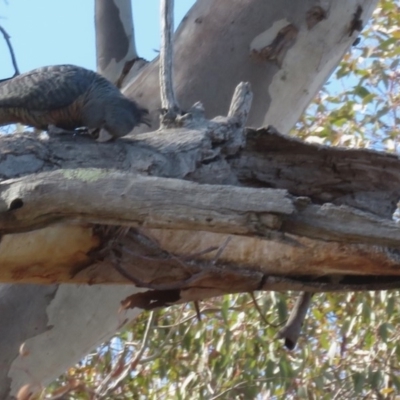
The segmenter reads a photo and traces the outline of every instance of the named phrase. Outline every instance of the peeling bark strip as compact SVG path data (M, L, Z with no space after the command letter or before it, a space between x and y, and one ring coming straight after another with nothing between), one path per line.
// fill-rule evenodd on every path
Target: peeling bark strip
M359 5L358 5L356 10L353 15L353 17L350 24L349 31L349 36L352 36L355 31L361 32L361 31L363 28L363 23L361 19L362 11L363 13L363 8Z
M259 61L275 61L278 66L282 66L283 59L288 49L293 45L298 33L298 29L292 24L289 24L279 30L279 31L274 39L271 44L260 49L253 48L251 51L251 56L255 59Z
M321 21L327 17L326 12L321 6L313 6L308 12L307 10L306 19L308 29L311 29Z
M179 290L155 290L149 291L143 293L139 293L129 296L121 302L122 309L135 308L140 308L146 310L151 310L157 308L166 307L177 303L180 299L180 295Z

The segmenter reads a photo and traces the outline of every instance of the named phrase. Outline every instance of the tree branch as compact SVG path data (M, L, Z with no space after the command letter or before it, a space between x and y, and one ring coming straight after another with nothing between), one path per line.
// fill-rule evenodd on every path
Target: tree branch
M283 190L242 188L222 185L202 185L175 179L135 176L131 174L98 170L81 170L77 169L44 173L4 182L0 186L0 195L2 199L0 206L0 233L11 233L40 228L52 223L67 220L115 225L144 226L150 228L189 229L241 234L260 234L269 229L279 229L280 221L273 213L282 214L291 214L294 210L294 205L287 192Z
M14 77L20 74L20 72L17 63L14 51L10 40L10 36L2 26L0 26L0 30L2 33L9 49L10 54L11 56L12 64L14 68L14 72L15 70L13 77ZM0 80L0 82L6 80L10 79L11 78L8 78Z
M160 61L160 72L161 104L166 113L163 118L172 121L173 121L179 112L180 109L175 96L173 81L173 43L174 21L173 15L174 9L174 0L161 0L161 5L160 9L161 15L161 38Z
M175 179L137 176L128 173L91 169L47 172L0 183L0 233L16 233L44 227L52 223L69 220L114 225L143 226L154 229L182 229L244 235L253 235L285 241L285 236L271 235L273 231L322 240L394 247L400 247L400 226L392 221L383 219L350 207L327 204L320 206L312 204L304 205L307 201L290 196L285 190L238 187L236 186L199 184Z
M277 336L280 338L285 340L285 346L290 350L294 349L301 331L302 326L310 305L313 293L309 292L303 292L298 297L288 320L284 327L278 332Z

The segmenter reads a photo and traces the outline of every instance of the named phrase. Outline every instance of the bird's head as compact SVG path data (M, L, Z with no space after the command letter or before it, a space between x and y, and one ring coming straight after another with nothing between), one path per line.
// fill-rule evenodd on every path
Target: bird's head
M121 96L121 98L113 99L113 103L107 107L104 121L105 121L103 128L112 136L115 138L124 136L132 132L135 127L141 124L145 124L150 127L150 120L148 116L148 110L140 107L137 103L125 97Z

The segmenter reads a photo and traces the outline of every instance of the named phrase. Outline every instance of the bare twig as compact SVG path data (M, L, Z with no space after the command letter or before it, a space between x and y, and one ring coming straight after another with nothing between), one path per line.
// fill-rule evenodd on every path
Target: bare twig
M210 400L214 400L218 399L222 397L226 394L232 391L243 388L244 387L249 386L248 383L249 382L242 381L244 382L239 382L239 383L225 390L214 396L210 398Z
M9 49L13 66L15 71L13 77L14 77L20 74L20 72L17 63L14 51L10 40L10 36L2 26L0 26L0 30L2 33ZM4 80L11 79L9 78L8 78Z
M199 301L194 301L193 304L194 302L195 312L196 310L196 315L198 322L201 322L201 313L199 305Z
M279 331L277 337L285 339L285 345L288 349L292 350L296 346L297 340L300 334L301 328L306 315L310 305L311 299L314 293L308 292L302 292L297 299L294 307L291 313L286 325Z
M262 311L255 297L254 292L250 292L250 295L252 299L253 303L261 318L265 324L274 328L277 328L285 323L286 321L283 322L279 324L273 324L268 321Z
M96 394L104 394L101 392L108 392L109 389L108 386L112 379L116 376L123 366L127 350L125 347L119 354L116 359L114 365L111 369L111 370L98 386L96 389Z
M160 73L161 101L162 107L166 112L163 117L163 121L166 120L173 121L179 112L180 109L176 99L173 84L173 41L174 21L173 16L174 4L174 0L161 0L161 5L160 9L161 13L161 38L160 61Z
M157 344L157 348L155 352L147 357L139 359L139 364L145 364L154 360L158 358L161 354L163 349L172 337L175 332L176 334L177 327L182 323L178 323L171 327L171 328L162 343L158 342ZM157 326L156 325L155 329L159 327ZM182 322L186 322L186 319L185 321Z
M136 354L130 361L126 363L123 369L120 374L115 377L115 369L118 369L118 360L116 365L104 380L99 387L96 392L97 395L105 396L117 388L118 384L126 377L127 377L130 371L136 368L140 361L148 344L149 339L151 335L149 334L154 331L151 328L153 327L155 319L155 313L153 310L150 314L142 342L141 348L139 350ZM113 377L115 378L110 385L110 382Z
M274 276L270 275L264 278L265 282L256 290L279 291L306 291L311 293L328 292L346 292L363 291L400 289L400 281L398 276L392 276L387 280L380 282L372 276L367 282L358 284L356 283L347 283L344 281L339 283L311 281L289 278L281 276Z

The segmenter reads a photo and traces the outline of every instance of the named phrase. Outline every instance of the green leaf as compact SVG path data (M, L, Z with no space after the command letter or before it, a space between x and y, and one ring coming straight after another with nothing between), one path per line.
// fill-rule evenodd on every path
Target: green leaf
M395 304L395 300L393 296L392 296L387 300L386 307L386 312L388 315L392 315L394 310Z
M355 372L352 377L353 378L353 382L354 388L355 393L359 394L363 390L366 379L366 374L363 372Z
M366 98L365 97L371 94L369 90L364 86L357 86L354 90L354 94L362 98Z
M383 341L384 342L386 343L388 339L388 331L387 327L388 325L387 323L383 323L379 326L378 331L379 335Z
M304 399L308 399L308 394L307 387L305 386L300 386L297 391L297 393L298 397Z
M282 297L280 297L277 304L278 308L278 314L280 323L281 322L285 321L288 317L288 313L287 308L286 299Z
M381 371L371 371L368 377L368 381L372 388L374 389L378 389L382 378Z

